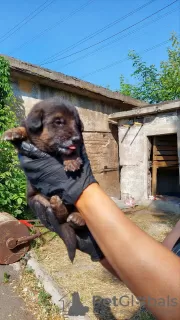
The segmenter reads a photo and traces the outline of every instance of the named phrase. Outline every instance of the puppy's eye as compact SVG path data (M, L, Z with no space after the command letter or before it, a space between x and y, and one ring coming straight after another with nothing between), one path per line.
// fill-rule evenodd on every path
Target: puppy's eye
M55 119L55 124L60 125L64 125L65 124L65 120L62 118L57 118L59 119Z

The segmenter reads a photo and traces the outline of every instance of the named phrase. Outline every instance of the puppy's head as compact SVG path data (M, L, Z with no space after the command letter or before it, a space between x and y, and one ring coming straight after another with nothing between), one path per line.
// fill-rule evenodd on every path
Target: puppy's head
M25 124L29 139L35 145L41 150L47 153L60 153L67 156L79 153L79 148L82 142L82 137L83 125L80 119L77 109L67 101L63 100L59 98L60 99L50 99L42 101L36 104L29 113L25 122Z

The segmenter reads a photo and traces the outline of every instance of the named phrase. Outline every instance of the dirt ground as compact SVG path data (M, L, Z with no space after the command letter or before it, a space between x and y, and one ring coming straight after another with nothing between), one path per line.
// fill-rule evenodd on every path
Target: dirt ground
M23 300L15 290L16 284L18 280L18 272L15 272L12 266L2 265L0 267L0 320L10 320L8 319L17 320L34 320L36 319L32 313L31 314L31 309L29 309Z
M50 241L49 241L53 234L48 234L42 245L42 242L38 249L34 249L39 261L45 268L59 285L60 287L64 288L66 294L71 300L71 296L74 292L78 292L82 303L90 308L88 314L91 319L111 320L120 319L126 320L131 318L139 308L139 303L127 287L106 271L103 268L99 263L92 262L89 257L78 251L73 265L69 261L65 247L61 240L56 236ZM127 216L133 221L142 229L156 239L161 242L179 219L179 216L171 214L167 214L160 212L153 212L145 208L137 207L133 209L124 210ZM106 299L109 298L109 305L105 304L103 299ZM96 304L92 302L96 300Z
M31 320L63 320L63 318L60 314L60 310L51 302L51 296L45 291L43 286L39 280L36 277L32 269L27 267L26 265L22 265L21 268L21 273L20 278L17 284L16 293L18 293L25 303L27 309L30 310L34 317L33 319L31 316ZM22 320L30 320L30 318L26 318L25 316ZM14 317L13 320L15 320Z
M64 320L60 315L59 309L51 303L51 298L45 291L42 285L37 279L32 271L22 264L24 260L21 260L21 266L16 272L12 265L0 265L0 320L10 320L8 319L17 320Z

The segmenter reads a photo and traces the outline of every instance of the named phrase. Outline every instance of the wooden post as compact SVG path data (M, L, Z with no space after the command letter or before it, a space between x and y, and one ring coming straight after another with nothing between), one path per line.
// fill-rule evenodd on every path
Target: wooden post
M153 165L152 170L152 195L156 195L157 185L157 166Z
M152 169L152 195L156 195L157 187L157 167L154 163L156 150L157 150L156 145L156 137L154 137L153 140L153 154Z

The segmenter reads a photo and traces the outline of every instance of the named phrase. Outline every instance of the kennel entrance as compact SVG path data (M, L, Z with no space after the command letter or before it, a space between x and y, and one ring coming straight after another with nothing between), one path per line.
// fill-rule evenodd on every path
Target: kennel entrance
M170 135L162 135L151 137L151 165L152 163L151 172L151 195L155 195L180 196L179 173L178 153L177 146L177 136L175 133Z

